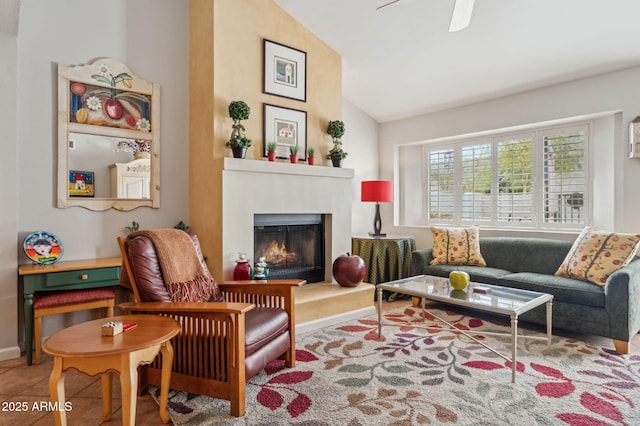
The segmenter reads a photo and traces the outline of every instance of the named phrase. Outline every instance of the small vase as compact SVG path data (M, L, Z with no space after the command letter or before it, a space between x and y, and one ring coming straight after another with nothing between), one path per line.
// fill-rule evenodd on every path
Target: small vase
M308 164L310 165L314 165L315 163L315 157L310 157L312 156L308 157Z
M270 161L272 162L276 160L276 152L268 152L267 155L268 161Z
M245 158L247 148L246 147L238 146L232 146L232 150L234 158Z
M246 254L242 253L239 253L239 258L236 262L236 265L234 269L233 276L233 280L251 280L251 266L248 259L246 258Z
M290 162L293 163L297 163L298 158L297 154L290 154Z
M143 159L149 159L150 157L150 153L148 152L134 152L133 155L134 160Z
M340 156L336 156L331 158L333 166L334 167L342 167L342 164L343 160Z

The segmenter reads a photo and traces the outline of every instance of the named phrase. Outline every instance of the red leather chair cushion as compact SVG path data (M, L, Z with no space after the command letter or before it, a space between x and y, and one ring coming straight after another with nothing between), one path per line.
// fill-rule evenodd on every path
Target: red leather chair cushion
M95 301L104 300L115 299L115 293L111 289L103 288L95 288L97 289L74 290L69 290L53 292L35 292L33 299L33 309L39 309L70 305Z
M126 243L127 254L130 266L136 281L137 286L141 301L146 302L158 301L171 302L171 298L166 289L155 247L150 239L144 236L135 236L137 237L127 239ZM214 280L213 297L208 301L225 301L220 289ZM203 258L196 235L191 235L197 252L206 272L209 273Z
M284 333L288 330L288 314L283 310L278 308L256 307L245 314L245 356L250 355L258 350L277 336Z

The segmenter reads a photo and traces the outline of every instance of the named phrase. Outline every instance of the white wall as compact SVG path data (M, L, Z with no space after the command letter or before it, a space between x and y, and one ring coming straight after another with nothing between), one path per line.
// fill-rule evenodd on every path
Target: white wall
M375 208L373 203L364 203L360 202L361 182L365 180L375 180L379 178L378 131L378 123L346 99L343 99L342 109L345 126L345 134L343 138L343 149L349 154L344 163L344 167L355 169L355 174L352 191L354 196L352 208L352 235L365 234L373 230ZM385 212L385 205L381 205L381 216L391 218L391 210ZM384 233L387 227L382 227Z
M22 238L29 232L42 229L57 234L64 246L63 260L119 256L116 237L127 233L124 227L136 220L143 228L170 227L188 218L188 54L188 0L66 0L62 3L43 0L22 0L16 50L10 38L1 37L2 71L0 83L3 87L0 108L2 115L11 119L8 127L2 126L3 137L2 174L3 178L0 237L0 290L0 317L4 325L0 334L0 358L3 348L16 346L17 321L16 306L22 302L16 292L16 260L21 263L28 261L21 251ZM148 81L160 83L161 93L161 209L139 208L130 212L107 211L95 212L77 207L65 209L56 209L57 64L84 64L100 57L112 57L127 64L132 71ZM44 322L43 335L48 335L70 322L52 317Z
M17 344L18 289L16 272L17 266L17 245L16 238L18 231L18 213L16 207L18 202L17 191L18 179L17 156L17 112L15 107L17 100L17 37L0 34L0 94L0 143L2 147L2 155L0 155L0 167L3 183L0 187L0 251L0 325L0 360L12 358L19 356Z
M380 125L380 151L381 179L393 178L393 152L396 145L553 120L616 111L622 111L611 120L613 130L597 134L592 141L597 157L592 159L593 174L613 184L607 185L608 197L594 201L598 206L596 213L607 217L598 224L620 232L640 232L640 223L637 213L640 209L640 200L637 183L640 179L640 159L628 159L628 123L640 114L640 87L637 83L640 79L640 67L570 82L467 106L387 123ZM427 227L398 227L396 232L416 235L418 248L428 247L432 244L430 232ZM593 185L604 197L602 180L598 179ZM389 216L382 216L388 230L392 226ZM573 235L553 235L560 238L573 239ZM506 234L494 231L494 235ZM613 186L613 197L609 194Z

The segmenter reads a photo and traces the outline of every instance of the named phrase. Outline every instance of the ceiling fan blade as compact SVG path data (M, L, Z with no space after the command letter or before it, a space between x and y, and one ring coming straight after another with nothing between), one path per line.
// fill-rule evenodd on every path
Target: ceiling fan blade
M391 5L400 1L401 0L393 0L388 2L384 4L383 4L376 8L376 10L379 10L386 7Z
M472 13L475 0L456 0L449 28L449 32L454 32L459 31L467 27L470 23Z

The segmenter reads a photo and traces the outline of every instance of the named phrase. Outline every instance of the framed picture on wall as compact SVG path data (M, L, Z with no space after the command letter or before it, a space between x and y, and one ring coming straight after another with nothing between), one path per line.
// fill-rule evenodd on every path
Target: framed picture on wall
M305 111L298 110L267 104L263 104L263 119L264 124L263 139L264 143L263 156L267 157L267 147L269 143L276 143L276 157L280 158L289 159L290 147L298 147L298 159L304 161L307 155L307 115Z
M269 40L264 39L263 53L264 69L263 93L270 94L306 102L306 52L301 51Z
M94 172L70 170L68 176L69 176L68 183L68 192L70 197L94 197Z

